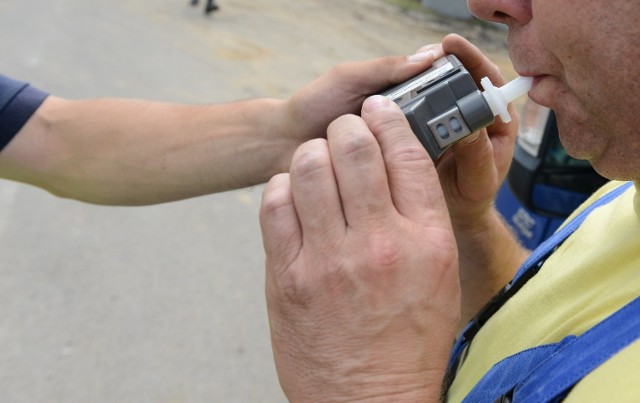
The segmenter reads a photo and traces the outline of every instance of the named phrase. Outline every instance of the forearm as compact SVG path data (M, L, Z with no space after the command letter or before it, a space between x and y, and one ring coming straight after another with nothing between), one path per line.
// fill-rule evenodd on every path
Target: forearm
M252 185L266 181L274 174L286 170L291 155L299 143L285 134L285 101L261 99L218 105L178 105L134 100L104 99L81 101L68 101L52 97L45 102L23 129L7 148L0 167L3 176L42 187L58 195L95 203L133 205L159 203Z
M459 223L454 225L459 252L460 272L460 277L462 292L462 324L471 319L506 283L510 281L519 267L530 252L520 245L512 232L497 211L492 208L487 213L484 218L471 225Z
M174 105L155 102L115 99L67 101L54 97L48 98L0 155L0 177L29 183L43 188L57 195L95 203L134 205L158 203L263 183L276 173L287 171L292 154L298 146L307 140L325 136L328 125L339 116L358 112L366 97L407 79L426 69L442 52L441 45L432 45L419 57L392 56L360 62L350 62L339 65L293 94L288 100L258 99L226 104L202 106Z

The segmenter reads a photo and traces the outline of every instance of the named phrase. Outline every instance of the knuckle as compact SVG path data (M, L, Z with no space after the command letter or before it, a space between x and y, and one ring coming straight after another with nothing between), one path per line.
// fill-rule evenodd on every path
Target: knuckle
M400 163L404 165L420 166L423 169L428 163L429 157L423 146L417 141L410 140L406 141L389 150L389 157L387 163L392 165Z
M386 108L382 111L367 116L367 122L373 130L375 132L385 132L391 130L410 130L407 120L401 110L394 104L391 108Z
M369 133L364 133L358 130L351 130L353 131L343 132L341 136L337 138L334 146L337 152L343 155L352 157L356 159L365 158L374 154L377 148L377 144L373 136Z
M328 262L322 266L322 270L318 270L312 273L308 271L303 267L290 267L279 276L276 280L276 286L281 297L291 304L303 307L310 306L316 299L323 296L335 294L342 295L348 291L354 280L350 274L347 263L333 265L330 258Z
M291 203L291 197L289 192L282 189L278 189L271 192L263 194L261 208L263 215L268 216L273 216L277 215L282 209L288 207Z
M309 305L312 299L311 294L312 289L297 271L293 270L288 270L277 280L277 286L279 293L284 300L291 304L298 306L305 307Z
M308 179L309 178L314 178L320 175L323 175L331 164L330 158L326 150L326 146L314 147L310 146L300 148L294 157L291 167L291 174L296 177ZM322 139L317 139L310 142L318 143L326 141Z
M292 203L291 190L289 178L289 174L277 174L269 181L262 194L261 209L264 214L271 215L278 212L281 208L286 207Z
M360 118L353 116L336 123L329 132L328 137L329 145L332 152L349 158L358 160L367 158L378 152L378 144L374 137Z
M379 271L383 271L385 272L396 267L400 259L401 253L401 245L395 238L388 233L384 232L385 233L374 233L369 237L368 254L370 257L372 263L371 267Z

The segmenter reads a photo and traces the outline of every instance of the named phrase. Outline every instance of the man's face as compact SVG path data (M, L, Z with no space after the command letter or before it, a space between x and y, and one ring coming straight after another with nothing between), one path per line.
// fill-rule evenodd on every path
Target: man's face
M509 28L509 51L516 71L522 75L535 77L533 86L529 94L533 101L556 110L561 141L571 156L589 160L599 173L610 178L640 180L640 2L633 0L469 0L469 8L480 18L507 24Z

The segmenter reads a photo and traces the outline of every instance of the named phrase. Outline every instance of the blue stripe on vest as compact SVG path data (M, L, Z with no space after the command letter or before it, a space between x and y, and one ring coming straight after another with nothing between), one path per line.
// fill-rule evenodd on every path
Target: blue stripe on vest
M559 343L541 346L526 350L499 362L484 376L465 399L465 401L493 401L507 395L518 401L553 401L563 397L580 379L603 363L616 353L640 337L640 297L624 307L580 337L568 336ZM634 184L627 182L604 195L580 213L534 251L523 264L505 290L518 282L526 282L541 266L549 255L576 230L593 210L610 202L622 194ZM463 355L481 324L473 319L463 331L453 347L449 365L450 376L454 374L464 359ZM615 323L624 322L626 326L615 325L620 334L611 331L611 323ZM558 376L549 377L549 371L558 371ZM536 395L543 390L547 397ZM570 351L569 357L562 351ZM575 360L579 355L580 361ZM557 391L550 394L550 390Z
M514 284L528 273L539 268L549 255L570 235L576 230L593 210L610 202L622 194L633 185L633 182L626 182L626 183L612 190L597 200L580 213L543 243L537 247L519 269L513 279L506 288ZM478 325L474 318L466 326L463 330L453 346L449 361L449 371L456 371L453 367L461 364L460 360L470 342L470 338L465 336L472 331L474 336ZM480 322L480 327L484 324Z
M509 395L512 402L553 402L565 397L575 384L614 355L640 338L640 296L580 336L569 336L558 343L545 345L526 350L506 358L498 363L485 375L465 398L463 402L489 402L500 401L500 396Z

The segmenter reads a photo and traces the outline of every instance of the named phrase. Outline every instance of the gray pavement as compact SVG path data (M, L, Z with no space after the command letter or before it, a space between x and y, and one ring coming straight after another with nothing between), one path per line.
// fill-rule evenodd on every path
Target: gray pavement
M284 402L272 362L264 297L263 253L257 216L261 186L157 206L129 208L95 206L58 198L36 188L0 180L0 403L105 402ZM448 26L436 18L404 14L381 0L218 1L222 11L206 18L202 6L191 8L188 0L42 1L4 0L0 1L0 72L30 82L57 95L72 98L104 96L132 97L184 103L220 102L257 96L284 97L341 61L410 53L423 44L439 40L446 31L469 29L468 35L486 35L474 27ZM490 44L486 49L503 56L501 45Z

